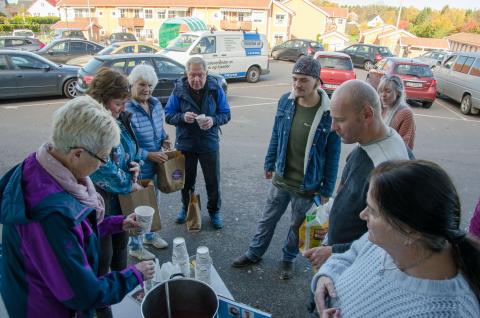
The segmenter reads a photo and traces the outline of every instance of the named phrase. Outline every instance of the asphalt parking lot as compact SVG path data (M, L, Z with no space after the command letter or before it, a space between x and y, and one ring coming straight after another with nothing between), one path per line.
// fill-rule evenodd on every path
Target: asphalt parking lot
M231 261L245 251L252 236L266 196L269 182L263 179L263 161L270 136L276 105L280 96L290 90L290 74L293 64L289 62L270 61L271 73L255 84L239 81L229 82L229 100L232 110L232 121L222 128L221 142L222 196L222 210L226 227L220 231L213 230L209 223L207 213L203 213L203 231L193 234L187 232L185 226L175 225L174 218L179 207L180 197L178 193L161 196L162 236L170 242L177 236L184 236L187 240L188 251L192 254L200 244L210 247L214 264L236 300L255 306L272 313L274 317L306 317L305 305L311 276L311 268L303 258L299 257L296 267L294 280L280 281L278 267L281 256L281 248L287 232L289 217L288 212L280 222L270 248L265 255L263 261L247 269L234 269L230 267ZM463 209L462 226L466 226L480 193L478 159L480 155L480 116L466 116L461 114L456 103L438 98L430 109L413 107L417 128L417 134L414 151L417 158L433 160L442 165L451 174L461 197ZM51 114L67 101L61 98L0 101L1 152L0 161L0 176L49 138ZM200 173L197 188L205 204L206 197L202 175ZM162 263L171 257L171 248L157 253ZM352 147L343 145L340 169L344 166L346 156ZM365 79L365 72L357 69L357 78ZM173 127L167 126L168 131L174 135Z

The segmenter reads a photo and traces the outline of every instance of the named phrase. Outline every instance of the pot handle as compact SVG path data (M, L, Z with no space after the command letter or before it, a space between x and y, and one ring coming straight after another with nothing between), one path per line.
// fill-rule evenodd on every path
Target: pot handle
M176 277L181 277L185 278L185 275L182 273L174 273L176 274L172 274L169 279L171 280L172 279Z

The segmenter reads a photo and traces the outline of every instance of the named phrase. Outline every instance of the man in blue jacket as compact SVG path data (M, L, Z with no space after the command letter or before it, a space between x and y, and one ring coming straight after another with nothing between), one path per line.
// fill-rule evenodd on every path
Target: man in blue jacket
M182 196L182 208L177 216L176 222L180 224L185 222L187 209L189 201L189 192L194 190L198 163L199 161L204 175L208 199L207 207L214 229L221 229L223 225L220 213L221 202L219 185L220 181L219 136L219 128L230 120L230 108L225 93L215 78L208 75L205 61L199 57L192 57L186 62L187 76L176 81L175 87L167 103L165 111L167 124L176 125L176 140L175 147L185 155L185 185L181 192Z
M293 273L293 263L299 251L299 229L305 218L305 214L312 206L314 196L320 196L321 202L326 203L333 193L336 181L340 151L340 137L330 129L332 121L330 114L329 99L326 93L320 87L320 65L318 61L308 57L303 57L298 60L293 69L293 91L282 96L279 101L271 138L264 166L266 179L273 179L261 219L258 223L256 232L246 253L238 258L231 265L235 267L243 267L258 262L266 251L271 241L276 225L290 203L292 212L290 229L284 244L280 278L285 279L291 278Z

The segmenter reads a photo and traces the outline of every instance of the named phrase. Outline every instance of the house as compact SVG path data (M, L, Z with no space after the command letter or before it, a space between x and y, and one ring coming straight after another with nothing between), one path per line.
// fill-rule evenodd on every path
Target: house
M58 10L55 6L55 2L52 3L46 0L37 0L28 8L27 12L32 16L46 17L47 16L55 16L59 17L60 15Z
M480 34L467 33L461 32L463 33L457 33L447 37L447 41L449 42L450 50L457 52L480 52Z
M205 0L201 1L189 0L138 0L134 1L126 0L89 0L90 8L86 0L59 0L57 6L62 21L74 21L79 18L94 17L98 19L98 24L103 27L100 31L102 36L107 36L112 33L124 31L134 33L138 38L149 41L158 41L158 31L162 23L168 18L194 16L202 20L208 25L218 30L234 30L257 31L266 35L271 46L292 38L303 38L317 40L324 34L334 29L340 33L344 33L349 10L341 8L318 7L308 0L240 0L236 1L224 0Z
M429 51L436 50L450 50L449 44L447 39L426 38L418 37L413 38L411 37L400 37L399 42L399 49L398 55L404 57L416 57L421 55Z
M373 28L384 25L385 23L382 18L378 15L376 15L376 16L367 22L367 26Z
M359 15L352 11L348 13L347 22L348 23L355 24L353 25L358 25L359 19Z
M393 25L386 24L379 27L374 28L361 31L360 33L359 42L361 43L370 44L374 44L379 40L377 39L379 35L397 30L397 28Z
M400 57L400 47L398 44L400 40L401 37L408 38L417 38L415 35L405 30L401 29L396 29L398 30L387 31L389 32L380 33L377 37L376 41L373 44L384 46L388 47L395 55L399 55Z
M335 30L330 32L323 34L320 38L323 44L326 51L336 51L341 50L346 47L348 42L349 42L349 38L343 33L342 33Z

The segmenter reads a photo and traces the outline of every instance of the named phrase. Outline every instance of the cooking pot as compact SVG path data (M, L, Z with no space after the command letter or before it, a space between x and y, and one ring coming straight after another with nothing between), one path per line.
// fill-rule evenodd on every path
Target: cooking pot
M175 274L170 277L170 279L152 288L145 296L141 306L143 318L214 318L218 312L219 301L215 292L210 286L203 282L197 280L185 278L177 278L183 274Z

